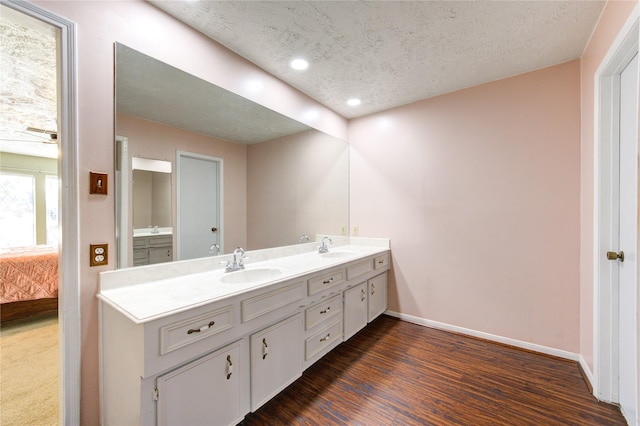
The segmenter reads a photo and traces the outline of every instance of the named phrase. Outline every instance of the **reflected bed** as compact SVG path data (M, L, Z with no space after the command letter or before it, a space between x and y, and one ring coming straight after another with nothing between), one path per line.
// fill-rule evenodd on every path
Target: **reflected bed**
M0 319L4 321L22 318L37 314L56 311L58 299L58 256L57 249L49 246L34 246L4 249L0 251Z

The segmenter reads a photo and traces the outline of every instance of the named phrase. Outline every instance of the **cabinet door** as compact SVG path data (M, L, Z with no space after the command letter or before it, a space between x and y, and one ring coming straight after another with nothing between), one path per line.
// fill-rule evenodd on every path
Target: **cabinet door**
M154 247L148 249L149 264L154 264L166 262L169 262L173 260L172 247Z
M367 324L367 283L363 282L363 283L345 291L344 294L344 340L348 339L355 334Z
M239 341L157 378L157 419L158 425L236 425L242 418L240 406L241 397L240 390L242 369L240 364L241 342Z
M302 322L301 315L297 314L251 336L250 342L251 362L251 409L253 412L299 377L302 371Z
M385 273L372 278L368 282L369 291L368 298L368 320L371 321L384 312L387 306L387 274Z

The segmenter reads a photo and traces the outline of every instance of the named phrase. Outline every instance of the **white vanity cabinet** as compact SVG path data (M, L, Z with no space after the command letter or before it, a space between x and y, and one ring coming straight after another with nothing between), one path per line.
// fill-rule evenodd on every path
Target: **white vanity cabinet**
M130 270L111 271L106 284L101 280L100 329L102 425L111 425L236 425L248 413L256 410L301 376L302 372L334 348L356 333L386 309L387 272L389 268L389 248L377 248L346 261L328 261L315 252L286 259L275 259L272 267L284 270L281 279L257 284L225 283L223 271L188 273L192 268L211 261L202 259ZM170 273L183 266L186 271L172 279L143 280L153 268ZM140 278L137 284L122 283Z
M242 364L242 341L238 341L157 378L156 388L154 397L157 402L157 424L164 426L202 425L223 426L239 423L244 416L241 406L241 378L247 367Z
M251 410L254 411L302 375L301 342L302 322L300 313L293 316L263 330L251 335L250 342L251 382Z
M107 304L101 304L101 352L103 421L103 425L157 425L163 418L164 424L172 424L172 420L183 414L179 407L184 401L175 399L175 395L189 394L188 400L199 401L200 396L195 394L206 389L204 393L210 395L213 390L207 381L216 375L220 381L220 368L227 373L234 372L227 382L224 376L226 386L239 384L241 389L237 394L246 391L248 375L241 366L248 364L248 360L242 360L243 353L238 328L238 301L231 298L146 322L137 324L118 310ZM240 410L244 416L248 405L245 401ZM161 416L158 410L163 406L167 416ZM186 382L191 383L188 387L178 390ZM228 354L231 365L225 364ZM196 377L209 377L205 381Z

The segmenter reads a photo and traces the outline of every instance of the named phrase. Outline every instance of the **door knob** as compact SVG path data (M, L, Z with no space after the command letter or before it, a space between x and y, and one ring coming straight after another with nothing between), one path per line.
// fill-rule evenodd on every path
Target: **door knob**
M607 253L607 259L610 260L618 260L618 259L622 262L624 262L624 252L622 251L618 252L620 253L610 251L608 252Z
M217 230L217 228L216 227L212 227L211 230L211 232L216 232Z

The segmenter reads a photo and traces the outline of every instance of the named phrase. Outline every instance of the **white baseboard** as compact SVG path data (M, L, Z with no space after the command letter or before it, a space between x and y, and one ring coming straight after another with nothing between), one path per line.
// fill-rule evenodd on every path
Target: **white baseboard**
M461 327L400 313L387 310L385 314L401 319L405 321L445 331L449 331L475 337L500 343L557 357L579 362L590 382L593 383L592 375L586 363L580 354L513 339L487 333Z
M588 380L590 387L594 390L594 394L595 396L595 392L594 379L593 374L586 361L580 353L579 355L579 359L578 361L586 378Z

